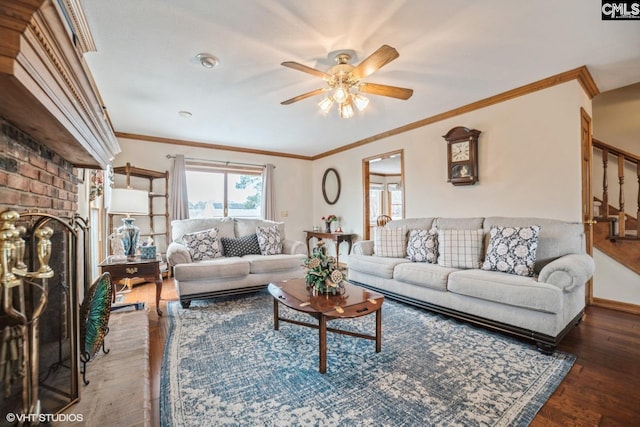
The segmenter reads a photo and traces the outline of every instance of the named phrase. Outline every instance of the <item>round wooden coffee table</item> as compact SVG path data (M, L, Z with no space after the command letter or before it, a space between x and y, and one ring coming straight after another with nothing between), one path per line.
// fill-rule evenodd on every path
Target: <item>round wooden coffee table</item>
M382 319L381 308L384 301L383 295L349 283L345 283L345 294L340 296L324 295L312 296L307 288L304 279L293 279L269 284L268 289L274 299L274 330L279 330L279 321L315 328L319 330L319 372L325 374L327 369L326 354L327 350L326 341L327 331L376 341L376 352L381 352L382 327ZM372 314L376 313L376 326L375 335L368 335L327 327L327 322L334 319L356 318ZM297 311L305 313L317 319L319 324L311 323L280 317L279 312L279 303Z

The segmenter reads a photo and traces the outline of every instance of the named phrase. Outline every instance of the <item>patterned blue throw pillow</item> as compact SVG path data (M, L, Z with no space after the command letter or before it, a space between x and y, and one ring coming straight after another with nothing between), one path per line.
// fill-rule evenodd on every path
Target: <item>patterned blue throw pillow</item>
M225 257L240 257L251 254L261 254L258 238L256 234L251 235L238 238L231 238L221 237L221 241Z
M533 276L536 258L537 242L540 229L540 226L535 225L524 227L502 227L492 226L490 232L490 240L482 270L487 270L503 272L523 276Z

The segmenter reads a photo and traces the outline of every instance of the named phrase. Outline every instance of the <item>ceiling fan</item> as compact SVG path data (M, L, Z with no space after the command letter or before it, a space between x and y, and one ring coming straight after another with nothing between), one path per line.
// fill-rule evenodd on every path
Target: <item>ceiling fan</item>
M339 113L342 118L348 118L354 116L354 105L361 111L368 105L369 100L359 93L364 93L389 97L406 100L412 96L414 90L399 87L363 82L362 80L400 56L396 49L387 45L383 45L372 54L356 66L349 64L351 57L348 53L339 53L335 59L337 63L326 72L315 69L296 62L288 61L280 65L304 72L323 79L327 83L326 87L309 92L281 102L282 105L288 105L307 98L326 93L328 95L318 104L325 114L329 111L334 103L338 104Z

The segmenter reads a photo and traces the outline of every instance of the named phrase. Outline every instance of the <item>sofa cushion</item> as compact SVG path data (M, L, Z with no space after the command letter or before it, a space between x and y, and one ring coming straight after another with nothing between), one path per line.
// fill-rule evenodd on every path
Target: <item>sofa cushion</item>
M386 227L391 228L404 228L405 230L418 229L424 229L429 230L433 228L434 218L430 217L424 218L408 218L392 220L392 221L386 224Z
M186 264L180 264L174 267L174 275L176 280L181 281L207 280L243 277L250 273L250 266L249 262L243 258L233 257L219 258Z
M434 220L434 227L436 227L440 230L448 229L471 230L479 229L483 228L483 224L484 220L482 217L464 218L447 218L439 217Z
M260 249L262 255L273 255L282 253L283 239L277 226L273 225L274 226L265 227L257 226L256 231L257 237Z
M484 233L482 229L467 230L461 229L438 229L438 264L444 267L453 268L479 268L481 264L483 249L483 237Z
M240 257L251 254L261 254L261 252L257 236L255 233L247 236L236 238L230 238L222 237L220 240L222 244L224 255L228 257L233 257L235 256Z
M248 255L244 257L250 264L250 273L254 274L267 273L296 269L300 269L302 272L302 263L305 256L297 254L294 255L282 254L270 255L266 256L260 255Z
M487 217L484 222L485 231L488 233L493 226L500 226L521 227L531 225L539 225L541 228L538 237L538 241L536 255L536 261L534 269L535 273L539 273L544 266L559 257L569 254L578 254L585 253L585 247L584 226L580 223L574 223L551 219L530 217Z
M389 258L364 255L360 255L350 254L348 262L349 270L353 270L362 272L371 275L383 278L391 279L393 276L395 266L402 263L410 263L412 262L405 258Z
M526 276L533 276L536 257L537 242L540 229L537 225L523 227L492 227L490 231L490 240L482 269Z
M219 239L217 238L218 234L218 228L214 228L202 231L183 235L183 239L188 249L193 261L198 261L217 258L222 256Z
M422 262L437 263L437 257L438 244L437 237L437 229L433 228L431 230L421 229L410 229L407 247L407 257L414 262Z
M377 227L374 232L374 252L376 256L383 257L389 257L400 258L406 256L406 244L405 229L401 228Z
M393 278L398 281L441 291L447 291L447 282L449 274L458 270L456 269L443 267L436 264L411 262L407 263L397 264L394 269Z
M460 270L450 273L448 281L448 290L454 293L524 308L551 313L562 313L562 290L555 286L538 282L535 278L475 269L477 270Z
M282 222L278 222L260 219L248 218L236 218L234 222L235 224L235 237L242 237L250 235L256 233L258 227L269 227L276 226L280 233L282 240L286 239L285 238L285 224Z
M235 238L235 233L234 222L232 218L198 218L196 219L174 220L171 222L172 234L172 241L179 243L184 243L183 236L187 234L214 228L218 228L218 238L224 237Z

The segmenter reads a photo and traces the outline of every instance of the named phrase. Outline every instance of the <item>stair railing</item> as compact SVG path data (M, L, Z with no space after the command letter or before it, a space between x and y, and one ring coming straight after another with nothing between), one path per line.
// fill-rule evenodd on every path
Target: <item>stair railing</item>
M636 218L636 239L640 239L640 157L624 151L593 138L593 148L601 150L602 154L603 179L602 186L603 190L602 199L602 211L600 215L605 218L609 218L609 205L608 182L607 172L609 155L617 157L619 191L618 196L618 203L619 207L617 217L618 226L616 234L621 238L627 237L626 228L626 223L627 215L625 211L625 195L624 191L625 175L625 164L630 163L635 165L638 183Z

